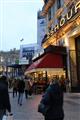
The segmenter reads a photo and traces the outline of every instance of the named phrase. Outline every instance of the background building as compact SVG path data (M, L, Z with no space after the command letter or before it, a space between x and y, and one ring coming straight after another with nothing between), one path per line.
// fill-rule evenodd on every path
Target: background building
M6 52L2 51L0 53L0 73L4 73L8 72L8 71L10 72L11 70L11 68L9 69L8 70L7 72L7 67L8 66L12 65L13 64L18 64L19 62L19 50L16 50L15 48L11 50Z
M26 64L24 63L25 61L27 65L28 64L31 64L32 62L32 58L35 56L37 56L40 50L40 46L37 44L29 44L27 45L21 45L20 48L20 54L19 63L22 64Z

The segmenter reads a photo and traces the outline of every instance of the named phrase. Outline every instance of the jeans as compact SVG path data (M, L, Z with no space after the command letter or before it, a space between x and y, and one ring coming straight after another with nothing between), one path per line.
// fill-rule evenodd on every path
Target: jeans
M28 90L25 90L25 96L27 100L28 97Z
M21 105L22 105L23 95L23 93L19 93L18 98L18 104Z
M14 98L16 94L17 97L17 89L15 88L13 88L13 98Z

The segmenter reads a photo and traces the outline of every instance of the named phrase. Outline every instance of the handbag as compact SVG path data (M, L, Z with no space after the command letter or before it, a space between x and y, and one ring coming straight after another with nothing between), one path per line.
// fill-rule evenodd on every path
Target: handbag
M4 115L2 120L15 120L13 118L13 114L8 114Z
M40 103L38 106L38 112L40 112L41 113L45 116L50 107L49 106L44 104L41 102Z

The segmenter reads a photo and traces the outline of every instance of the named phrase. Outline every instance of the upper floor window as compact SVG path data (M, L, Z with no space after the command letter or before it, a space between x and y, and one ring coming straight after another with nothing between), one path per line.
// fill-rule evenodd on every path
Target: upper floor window
M71 2L71 3L67 5L67 11L70 11L74 6L74 2Z
M48 0L44 0L45 4L49 1Z
M50 22L51 18L51 9L49 9L48 15L48 19Z
M61 0L57 0L57 8L59 9L61 6Z

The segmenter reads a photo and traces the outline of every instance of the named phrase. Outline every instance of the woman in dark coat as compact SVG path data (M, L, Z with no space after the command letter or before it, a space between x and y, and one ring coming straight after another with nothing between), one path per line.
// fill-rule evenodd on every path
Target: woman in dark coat
M7 78L4 76L3 75L0 79L0 120L2 120L4 113L5 115L5 113L7 109L10 114L11 110L11 106L9 97L8 88Z
M20 81L19 79L18 86L18 103L21 107L22 104L24 91L25 85L25 83L23 79L21 79Z
M54 80L49 86L44 95L43 96L41 101L44 105L49 107L45 115L44 116L45 120L63 120L64 116L63 105L63 92L57 80Z

